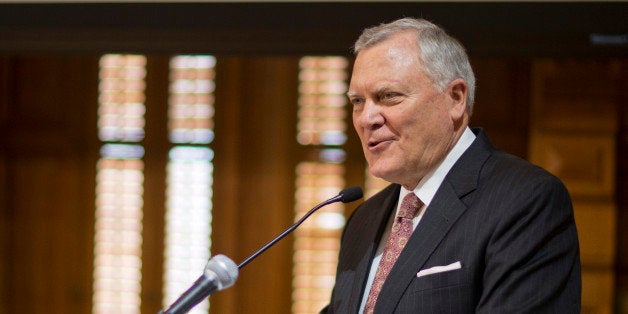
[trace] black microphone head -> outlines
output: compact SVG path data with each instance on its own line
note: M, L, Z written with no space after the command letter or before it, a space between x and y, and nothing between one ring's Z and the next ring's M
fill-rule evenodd
M342 196L341 201L344 203L352 202L359 199L363 197L363 192L360 186L353 186L344 189L338 194Z
M218 286L217 290L221 290L232 286L235 282L238 276L238 267L231 259L224 255L216 255L211 258L208 262L205 269L205 274L212 273L216 276Z

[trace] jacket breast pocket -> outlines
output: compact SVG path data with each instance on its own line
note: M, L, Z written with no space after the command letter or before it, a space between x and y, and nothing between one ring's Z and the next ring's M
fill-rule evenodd
M411 289L414 291L420 291L465 285L469 283L466 270L463 266L463 268L454 270L436 273L414 278Z
M419 277L415 277L409 286L408 293L404 294L397 307L394 313L432 313L436 314L445 313L451 314L468 313L473 313L477 301L473 290L473 286L467 278L467 270L463 268L455 270L439 273L435 273Z

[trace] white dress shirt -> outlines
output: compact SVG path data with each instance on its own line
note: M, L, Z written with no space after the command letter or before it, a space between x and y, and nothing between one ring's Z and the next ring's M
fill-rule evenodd
M402 186L400 191L399 200L402 200L408 193L415 193L424 204L413 221L413 230L416 230L419 223L437 191L449 171L460 157L468 148L476 138L475 134L467 127L458 141L440 164L433 170L423 177L413 191L409 191ZM398 201L395 212L389 218L388 223L384 233L381 239L375 256L372 262L365 289L363 295L359 313L363 313L368 296L370 290L379 264L396 215L402 203Z

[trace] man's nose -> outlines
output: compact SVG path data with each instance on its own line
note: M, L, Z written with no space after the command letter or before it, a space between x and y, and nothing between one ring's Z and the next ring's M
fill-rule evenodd
M384 124L385 120L382 114L381 107L374 102L375 101L367 100L361 117L362 123L364 127L373 128Z

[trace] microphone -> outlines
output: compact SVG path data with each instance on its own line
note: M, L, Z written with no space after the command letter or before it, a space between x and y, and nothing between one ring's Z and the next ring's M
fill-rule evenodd
M204 271L203 275L199 277L193 285L170 306L167 310L158 312L161 314L177 314L186 313L192 308L214 292L225 289L233 285L238 276L238 268L234 262L224 255L216 255L209 260Z
M352 202L361 198L362 198L363 194L362 189L358 186L354 186L343 189L338 195L327 200L317 205L309 211L295 223L272 240L266 244L257 251L247 258L237 266L239 270L246 265L251 261L258 256L295 229L307 219L311 215L320 208L329 204L341 201L341 202L346 203Z
M225 289L233 285L237 278L240 269L295 229L304 221L317 210L326 205L340 201L344 203L352 202L363 197L362 189L358 186L354 186L343 189L338 195L327 200L317 205L302 217L294 224L250 256L237 266L232 260L223 255L217 255L211 258L208 262L204 272L189 289L174 302L167 310L158 312L158 314L179 314L186 313L192 308L214 292Z

